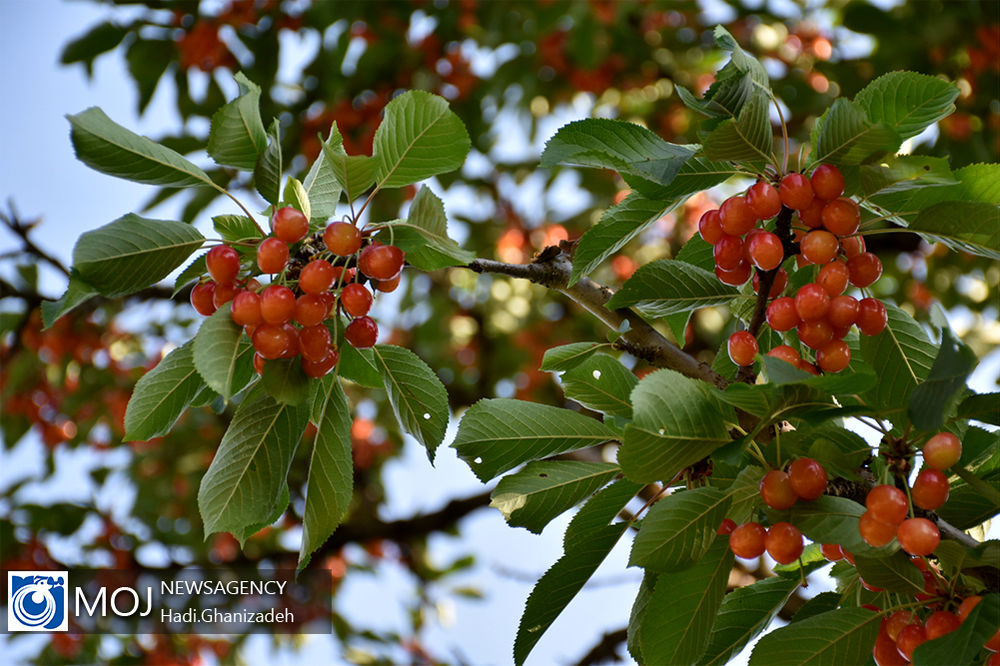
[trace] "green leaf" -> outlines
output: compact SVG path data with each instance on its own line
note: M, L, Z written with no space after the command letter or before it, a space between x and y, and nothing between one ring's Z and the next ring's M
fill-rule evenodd
M419 441L427 450L429 460L433 461L435 450L444 438L449 418L449 412L447 391L435 373L415 354L406 348L389 345L373 346L374 361L382 377L388 398L401 428Z
M78 114L66 116L72 125L71 138L78 159L97 171L136 182L167 187L179 187L216 186L210 177L200 168L176 152L160 145L148 138L136 134L115 123L99 108L92 107Z
M610 525L643 486L620 477L587 500L568 525L563 541L565 552L571 552L579 544L586 542L590 537L592 532L598 532Z
M915 136L926 128L954 112L959 91L956 85L936 77L912 72L898 71L883 75L871 82L854 97L854 104L866 113L868 119L874 123L882 123L896 131L902 141Z
M259 86L249 80L242 72L238 72L234 77L239 86L241 93L238 97L221 107L212 116L207 148L207 152L218 164L246 170L254 170L259 157L267 149L267 134L260 115L259 104L261 90Z
M978 603L958 629L934 640L927 641L916 648L913 653L913 665L918 666L949 666L953 664L971 664L983 650L982 646L995 634L1000 626L1000 595L988 594Z
M739 524L749 521L756 513L760 498L759 486L765 472L762 467L755 465L745 465L731 482L721 480L716 472L711 478L715 481L724 485L724 492L730 500L727 516Z
M951 406L956 394L964 389L966 380L979 361L976 354L967 346L953 336L949 328L945 327L942 331L942 342L930 371L925 381L917 386L911 393L908 412L911 421L916 428L923 430L940 430L944 425L946 412Z
M656 502L643 520L638 534L634 540L628 566L638 566L665 574L686 569L701 560L714 542L720 525L730 505L730 497L715 487L704 487L674 493Z
M798 580L782 577L773 577L758 581L752 585L738 588L726 595L717 614L706 649L697 663L701 666L721 666L727 663L768 626L798 588Z
M765 68L758 61L743 50L729 32L721 26L716 26L714 33L716 45L719 49L733 52L730 60L716 75L716 79L706 92L703 101L698 99L691 93L681 86L675 86L680 97L687 106L698 112L711 117L736 117L748 101L756 97L768 97L769 81Z
M280 122L275 118L268 133L268 146L258 157L254 167L254 184L259 194L270 204L277 206L280 200L280 188L283 165L280 132Z
M823 613L835 610L840 605L841 597L838 592L829 591L827 592L822 592L806 601L790 620L790 624L798 622Z
M201 278L202 276L207 274L206 256L207 252L201 254L189 263L181 272L176 279L171 298L176 297L185 287Z
M136 384L126 410L124 421L125 432L124 441L141 441L167 434L195 397L206 386L194 365L193 344L189 343L171 351L152 369L145 374Z
M643 659L650 664L694 664L704 652L711 633L712 626L721 605L734 559L726 537L717 537L699 562L689 569L658 574L653 593L649 600L641 621L639 637Z
M302 405L310 395L310 379L305 373L299 358L292 359L277 359L265 362L261 383L263 387L271 397L280 403L291 405Z
M195 366L207 385L219 394L227 401L247 385L255 375L252 362L254 350L248 339L243 335L243 329L232 321L230 312L231 304L225 304L203 322L193 341L193 353Z
M290 500L290 493L289 493L287 482L282 484L277 497L270 509L262 513L252 522L245 525L241 528L233 530L232 534L242 546L249 538L261 530L277 521L288 507Z
M126 57L129 73L136 85L138 94L137 109L141 116L152 100L159 82L169 65L177 59L177 43L171 39L137 39L127 48Z
M570 451L601 444L616 439L615 432L597 420L569 410L531 402L502 398L481 400L468 409L461 419L453 446L457 451L459 457L466 461L480 480L486 481L523 463Z
M958 201L949 201L930 206L922 211L909 225L910 230L919 233L932 241L938 241L957 251L962 251L994 259L1000 259L1000 206L986 203Z
M606 354L594 354L561 376L561 383L566 396L587 408L607 414L631 418L633 409L628 397L639 380L627 369L616 359Z
M891 188L870 195L866 200L862 200L861 204L880 216L885 216L888 220L905 226L916 219L920 212L934 205L951 202L964 203L1000 204L1000 164L973 164L954 171L952 175L957 182L953 184L937 184L925 187ZM958 228L968 227L974 231L977 227L976 219L967 221L956 216L953 220ZM948 227L944 227L944 231L949 231Z
M393 244L405 251L407 262L420 270L431 271L453 266L464 266L476 258L474 253L463 249L447 235L447 222L443 202L426 186L420 189L414 199L410 209L407 223L393 223L389 235Z
M237 410L201 483L198 495L198 503L206 536L219 531L241 532L249 525L258 525L262 516L269 515L282 494L291 460L308 419L308 409L279 404L268 396L260 396L242 403Z
M683 261L663 259L651 262L640 267L611 298L606 305L609 309L637 306L646 316L657 317L728 303L739 293L735 288L722 284L714 274Z
M79 62L83 64L87 72L88 78L93 74L93 63L96 57L117 47L129 32L127 27L108 22L103 22L94 26L81 36L69 42L64 46L60 56L60 63L66 65Z
M359 197L374 184L379 161L375 158L367 156L347 156L340 144L332 145L325 142L322 146L324 159L329 164L329 168L333 176L340 185L349 202L353 201Z
M769 100L763 95L754 95L744 104L737 117L725 120L712 131L703 137L703 153L708 160L725 161L769 162L772 158L773 136L769 116Z
M1000 425L1000 392L970 395L961 402L958 407L957 417L963 419L973 419L993 425Z
M547 143L540 160L541 167L550 167L561 164L598 168L614 169L624 176L634 176L627 181L634 187L641 190L646 186L663 186L671 183L685 162L697 152L697 146L678 145L667 142L649 130L630 122L607 119L586 119L570 123L560 128Z
M638 482L648 483L656 480L669 481L679 472L731 440L726 422L735 422L735 414L730 407L719 402L702 383L670 370L659 370L644 377L632 392L634 423L626 426L623 444L619 451L618 460L627 477Z
M882 164L870 164L859 167L859 183L858 194L867 197L903 192L918 189L958 185L959 182L949 166L947 158L938 158L922 155L898 155Z
M261 231L252 218L246 216L234 215L219 215L212 218L214 230L224 239L229 242L234 242L264 238Z
M591 356L601 348L611 346L607 343L585 342L571 343L551 348L544 353L541 365L539 369L543 371L554 372L563 372L572 369Z
M325 221L335 214L342 191L342 187L335 174L331 163L327 155L327 151L343 152L342 139L336 124L333 123L328 137L324 142L320 136L322 150L310 168L303 182L303 186L309 200L311 211L311 217L320 221Z
M383 120L376 131L373 146L378 165L376 176L378 187L402 187L444 173L453 171L461 166L471 146L471 142L463 122L450 110L446 99L424 91L412 90L398 96L386 105Z
M618 523L588 533L589 538L561 557L537 582L528 598L519 624L514 646L514 663L521 666L546 630L583 587L610 552L624 532L626 523Z
M820 117L813 131L813 162L818 163L830 163L843 166L856 165L872 161L886 154L897 150L901 142L899 135L890 127L882 123L874 123L868 120L862 110L844 98L838 98L830 108Z
M293 177L288 177L284 191L285 204L291 206L303 213L308 220L311 220L311 205L307 194L301 182L297 179Z
M894 408L906 406L915 387L927 378L934 359L934 349L925 331L910 315L890 304L886 304L888 322L885 329L877 336L861 336L861 351L864 358L874 369L879 381L875 387L862 394L870 405L882 408Z
M910 595L924 593L924 581L920 571L905 552L899 550L886 557L872 558L862 555L855 555L854 564L863 580L870 585L894 592L904 593Z
M106 225L85 233L79 237L73 251L74 268L82 279L106 296L115 297L130 294L156 283L182 264L194 250L201 246L205 239L194 227L180 222L146 219L130 213Z
M616 464L609 463L562 460L534 462L529 463L522 469L501 479L491 496L491 505L502 512L508 524L515 527L524 527L537 535L554 518L603 486L620 471Z
M98 295L98 290L88 284L73 270L69 280L66 291L57 301L43 301L41 305L41 311L44 330L48 329L59 319L94 296Z
M353 492L353 469L351 435L352 418L348 402L339 379L331 374L321 379L314 412L314 420L317 430L309 464L303 520L303 532L298 565L299 570L306 566L313 552L322 545L337 528L346 514Z
M629 621L627 627L627 647L630 654L637 663L647 663L642 654L640 638L640 630L650 600L654 591L658 574L645 571L636 598L630 611Z
M750 657L750 666L842 666L846 664L870 663L872 648L881 623L881 615L868 610L859 608L844 608L820 614L775 630L759 640Z
M340 329L341 340L337 343L340 354L340 360L337 367L338 373L342 378L368 388L381 388L383 384L382 377L374 358L374 352L370 349L358 349L349 344L345 344L343 340L343 325Z
M587 230L579 240L573 256L573 266L569 284L572 285L591 272L607 258L615 253L649 226L676 207L679 201L665 202L661 200L648 199L637 193L632 193L621 202L606 211L598 224Z
M775 522L782 521L792 523L802 531L805 536L817 543L838 543L845 549L856 555L882 553L886 551L876 551L862 540L858 528L858 521L866 508L850 499L828 495L824 495L813 502L799 502L790 509L785 511L768 510L767 515Z

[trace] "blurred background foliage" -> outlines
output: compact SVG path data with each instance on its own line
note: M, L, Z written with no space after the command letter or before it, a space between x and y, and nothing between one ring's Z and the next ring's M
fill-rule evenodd
M464 0L414 2L233 0L226 2L105 0L107 20L82 31L62 52L62 63L90 76L97 58L123 58L136 88L140 113L157 94L171 99L181 122L153 138L202 160L211 114L236 92L232 74L240 70L263 88L262 116L280 118L286 170L301 177L318 153L320 139L336 121L349 153L369 154L382 107L402 89L424 89L445 96L469 129L474 148L464 169L432 184L446 196L452 234L479 256L521 264L548 245L579 237L623 191L611 172L536 168L543 141L568 120L592 115L638 121L674 143L698 142L698 120L674 94L675 83L703 93L724 58L713 46L711 27L720 22L767 66L797 153L818 116L839 96L850 97L880 73L903 68L944 77L960 86L958 111L910 148L917 153L949 157L953 168L996 159L1000 143L1000 22L996 2L929 0L890 2L559 0L487 2ZM0 379L4 447L11 448L28 435L44 444L45 472L5 487L0 533L4 568L172 566L194 563L294 564L304 479L290 478L292 507L280 522L251 538L243 552L228 534L204 540L196 505L197 489L230 413L209 407L190 410L169 436L145 443L121 443L123 415L132 385L167 349L194 332L195 316L182 294L170 303L170 289L153 288L123 303L94 299L44 333L40 328L39 293L38 262L48 263L69 274L33 240L38 221L22 220L13 208L2 219L21 247L3 254L2 371ZM526 282L456 269L406 277L400 296L379 314L391 342L413 348L446 382L454 411L485 397L506 396L563 404L558 384L537 369L545 349L565 342L604 339L608 332L566 302ZM340 579L388 557L405 565L417 591L407 610L411 630L405 635L379 633L340 617L336 624L343 659L389 661L400 651L417 664L446 658L419 640L434 598L418 591L473 563L468 556L438 567L426 555L429 535L456 530L461 517L489 503L486 494L456 499L437 512L390 523L378 518L385 496L381 467L401 451L403 441L379 392L354 387L355 500L346 524L313 560ZM886 271L878 290L922 320L936 301L958 316L961 335L982 356L1000 341L995 300L1000 271L995 263L929 246L910 233L877 236ZM646 261L674 255L695 230L699 215L724 197L725 189L696 196L623 249L594 276L614 288ZM16 500L25 485L53 483L57 459L82 446L101 452L86 471L95 489L112 485L133 496L130 508L96 500L71 500L43 508ZM116 663L195 663L209 651L226 661L235 651L228 641L178 637L122 637ZM707 310L694 318L682 346L709 361L725 337L726 314ZM98 661L98 638L56 634L37 660L47 663ZM163 189L150 199L148 207L171 207L192 222L212 205L217 192ZM369 212L373 219L396 218L413 190L380 194ZM253 190L235 171L215 166L209 172L217 182L247 197ZM68 539L78 546L79 561L60 560L53 552Z

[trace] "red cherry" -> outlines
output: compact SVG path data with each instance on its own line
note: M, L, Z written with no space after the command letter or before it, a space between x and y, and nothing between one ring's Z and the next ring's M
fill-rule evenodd
M736 523L732 520L728 518L724 518L719 527L717 531L717 535L727 535L731 534L736 527Z
M302 368L308 376L314 378L321 378L330 372L337 364L339 360L339 351L335 348L331 348L327 356L319 361L309 361L304 355L301 360Z
M299 277L299 288L304 292L308 294L319 294L330 289L335 277L335 273L334 269L330 263L321 259L315 259L302 268Z
M789 467L788 474L789 482L796 495L803 500L812 501L820 497L826 490L828 478L825 470L819 462L810 458L804 457L794 460Z
M947 476L941 471L929 468L925 468L920 471L913 483L911 490L911 497L914 504L923 509L930 511L936 510L947 501L950 487Z
M839 248L839 242L836 237L828 231L817 229L807 233L800 243L800 251L805 260L813 264L825 264L833 260Z
M793 365L797 365L802 360L798 352L793 348L787 345L778 345L770 350L766 355L769 356L780 359Z
M362 241L362 235L355 225L347 222L333 222L328 226L324 232L324 241L330 251L339 256L350 256L356 253L360 249Z
M801 222L807 227L811 229L821 229L823 225L822 222L822 211L826 202L818 198L814 198L810 204L805 208L798 211L798 215Z
M841 548L838 544L821 544L821 552L824 558L830 561L839 561L845 557Z
M925 518L908 518L898 527L896 536L903 550L912 555L919 555L924 556L929 555L936 549L940 539L940 534L936 524Z
M962 600L956 612L960 620L964 622L967 617L978 603L982 600L982 596L978 595L973 595Z
M195 310L203 316L211 316L217 309L214 303L215 282L207 282L195 285L192 289L190 295L190 301Z
M933 613L928 617L924 625L928 640L932 640L951 632L959 628L961 624L960 618L954 613L942 610Z
M374 345L376 341L378 333L378 328L376 322L369 317L365 316L352 320L345 329L345 337L350 344L356 348L368 348Z
M900 655L897 649L895 641L880 631L876 639L873 649L873 657L877 666L907 666L910 662Z
M215 290L213 297L213 301L217 309L225 304L233 300L239 290L233 283L226 284L216 283Z
M254 355L252 359L253 365L255 371L257 375L262 375L264 370L265 361L264 357L260 355L260 353L255 351Z
M790 330L798 325L801 321L795 306L795 300L790 297L780 297L771 302L766 309L766 319L768 324L773 330L781 332Z
M377 280L388 280L398 275L404 264L404 252L397 247L390 245L384 245L374 242L361 251L358 261L358 267L364 275Z
M880 547L886 545L896 536L897 530L896 526L886 523L880 521L875 518L870 510L863 512L859 520L859 532L863 540L872 547Z
M865 242L862 236L858 235L854 235L840 239L841 253L848 259L852 258L866 251L865 248Z
M262 319L269 324L281 324L289 321L294 315L296 303L295 295L289 288L282 285L270 285L262 291L260 298L260 308Z
M736 331L729 337L727 346L729 355L733 363L739 366L749 366L753 364L755 355L758 353L759 349L757 341L752 334L747 331Z
M718 209L711 209L703 214L699 221L699 233L704 240L712 246L722 237L723 233L720 214Z
M303 328L298 331L298 339L300 352L303 358L309 361L316 362L322 361L330 353L332 341L330 332L325 325L317 324L318 325L308 326Z
M260 299L259 295L251 291L244 291L237 293L232 302L231 315L234 322L241 326L261 324L263 320L260 311Z
M300 241L308 234L309 226L308 220L304 214L295 208L290 206L279 208L275 213L272 222L272 226L275 236L286 243L295 243Z
M779 510L786 510L795 504L799 498L792 486L787 473L781 470L770 470L762 479L760 483L760 492L762 500L770 507Z
M883 303L877 299L873 298L864 298L859 303L859 309L856 323L861 333L870 336L879 334L884 330L887 324L887 311Z
M373 295L362 285L355 282L344 287L340 297L342 306L347 313L353 317L360 317L366 315L370 309L373 301Z
M747 559L759 557L764 553L767 530L757 522L749 522L736 527L730 535L729 545L731 550L736 556Z
M772 286L767 297L771 299L778 297L784 290L787 286L788 282L788 276L787 271L783 268L779 268L772 283ZM753 281L754 294L759 294L759 284L760 280L759 273L754 272Z
M810 178L810 183L815 196L828 201L835 199L843 194L845 187L844 179L842 174L836 166L828 164L820 164L813 172Z
M326 319L330 311L330 309L325 299L321 295L311 294L304 294L296 299L294 314L294 320L304 327L312 326L320 323Z
M801 343L810 349L817 350L823 347L833 339L834 331L828 322L824 319L815 319L817 320L804 321L798 325L796 332ZM818 370L813 374L819 374Z
M722 229L727 234L735 236L742 236L748 233L756 224L757 218L743 196L735 195L725 200L719 209Z
M263 358L269 360L281 358L291 346L291 340L289 334L282 325L265 323L257 326L253 333L252 340L255 350Z
M388 293L394 291L400 285L402 274L397 274L395 277L387 280L380 280L374 283L374 287L378 292Z
M851 358L851 354L849 346L841 339L834 339L816 351L816 363L823 372L828 373L836 373L842 371L849 365Z
M906 518L909 507L905 493L894 486L883 484L874 487L868 494L865 501L866 507L878 521L898 526Z
M926 632L923 626L919 624L910 624L903 628L900 632L896 642L899 653L908 660L912 660L913 651L921 644L927 640Z
M860 224L860 214L857 204L850 199L838 198L826 203L821 214L823 226L832 233L840 237L851 236L857 232Z
M794 210L800 210L809 206L813 199L814 195L809 179L799 173L789 173L782 180L779 187L779 194L782 201L786 206Z
M206 256L206 266L210 275L216 283L226 285L234 283L240 269L240 262L239 255L234 248L225 245L218 245L209 250Z
M287 264L289 257L289 249L287 244L279 239L274 237L268 237L259 244L257 251L257 263L262 273L273 274L281 272Z
M808 321L822 319L828 313L830 302L830 296L823 287L815 283L808 283L800 288L794 298L796 311L801 321Z
M741 259L736 268L731 270L726 270L716 265L715 270L716 277L723 283L732 286L739 286L745 283L750 277L753 270L749 262Z
M848 285L849 273L846 264L838 261L832 261L822 266L816 277L816 283L822 286L832 298L842 295Z
M868 252L863 252L848 259L847 266L849 271L851 284L860 288L868 287L876 281L880 276L882 272L882 264L876 255Z
M849 328L856 322L860 308L858 300L851 296L847 295L838 295L831 299L830 305L827 315L827 319L831 325L837 328Z
M919 618L911 611L907 610L898 610L889 615L885 620L882 628L889 637L894 641L897 639L900 632L905 626L919 622Z
M923 447L922 451L925 465L930 468L938 470L944 470L956 464L961 457L962 445L960 441L954 434L947 432L941 432L930 438Z
M746 194L746 202L758 220L767 220L776 216L780 211L782 204L780 196L775 188L767 182L759 181L750 187Z
M765 546L768 553L778 564L790 564L799 558L804 548L803 536L799 529L787 522L778 522L769 528L765 540Z
M736 269L744 260L743 251L743 241L740 237L727 234L724 234L715 244L713 248L713 253L715 264L722 269L729 271Z
M784 251L781 241L777 235L766 231L755 235L747 240L747 250L754 265L762 270L771 270L777 268L782 262L784 258Z

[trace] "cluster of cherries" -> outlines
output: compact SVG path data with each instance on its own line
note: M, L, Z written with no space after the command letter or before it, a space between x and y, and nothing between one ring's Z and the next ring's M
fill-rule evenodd
M397 247L368 239L356 225L342 221L330 223L322 234L310 235L308 219L302 212L291 206L277 209L272 217L272 234L260 241L256 251L256 267L244 266L236 249L224 244L213 247L205 256L209 279L192 288L191 303L200 314L208 316L230 300L232 321L243 326L255 349L254 366L260 374L266 360L300 357L303 370L311 377L322 377L335 367L339 359L335 338L325 321L332 320L335 331L341 311L351 319L344 331L346 341L357 349L374 346L378 333L378 325L368 314L373 302L373 293L364 283L381 292L392 292L399 284L405 254ZM254 274L273 275L270 285L262 286Z
M779 522L767 528L756 522L748 522L738 526L731 519L726 519L719 530L719 534L730 534L729 547L736 556L749 559L760 557L765 551L779 564L790 564L799 558L804 548L803 534L796 526L786 522ZM800 500L813 501L823 494L827 486L828 476L822 465L814 459L803 457L797 459L790 464L787 472L781 469L769 471L760 482L760 495L765 504L777 510L788 509Z
M767 298L773 299L766 309L766 320L772 329L779 332L795 330L800 343L814 352L815 364L802 358L797 349L781 344L767 353L812 373L841 371L850 363L850 350L844 338L855 324L863 335L876 335L886 327L887 315L884 305L876 298L858 298L844 293L850 285L865 289L879 278L883 268L877 256L866 251L863 238L859 234L860 212L856 202L842 196L845 186L842 173L834 165L820 164L809 177L796 172L784 175L777 187L763 180L752 185L744 195L735 195L701 217L698 228L702 238L713 246L715 274L726 285L741 286L753 276L754 292L759 291L760 271L777 271ZM747 330L733 333L728 340L728 355L737 366L750 366L759 350L755 337ZM800 287L793 296L781 296L788 284L788 274L781 264L795 252L798 267L820 265L814 281ZM793 227L793 237L786 240L758 225L778 216L784 206L796 213L800 224Z

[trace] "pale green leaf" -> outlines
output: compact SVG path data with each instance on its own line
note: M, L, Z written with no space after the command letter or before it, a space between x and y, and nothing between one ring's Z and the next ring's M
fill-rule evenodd
M530 462L522 469L501 479L491 496L491 505L499 510L511 526L524 527L534 533L539 533L553 519L607 483L619 470L616 464L563 460Z
M192 401L206 385L194 366L193 343L190 342L171 351L153 368L141 377L135 386L124 416L125 441L141 441L167 434Z
M429 459L433 462L434 453L444 437L449 418L448 396L445 388L438 377L418 356L408 349L390 345L373 346L374 361L382 377L386 392L394 413L402 429L414 437L426 448Z
M920 571L914 564L910 556L900 549L888 555L880 557L870 557L856 553L854 564L863 580L870 585L890 591L911 595L922 593L924 589L924 581Z
M875 387L862 394L871 405L883 408L900 408L906 406L915 387L927 378L935 356L935 350L924 329L909 315L895 306L886 303L888 325L878 336L861 336L861 351L864 358L873 368L879 379Z
M594 354L561 376L560 381L567 397L590 409L610 415L632 418L632 407L629 397L638 380L634 374L613 357L606 354Z
M231 304L226 303L203 322L193 341L193 353L195 366L207 385L227 400L247 386L255 374L252 362L254 348L243 334L243 328L234 323L230 314Z
M303 213L308 220L312 219L310 201L303 185L299 180L293 177L289 177L286 182L284 193L285 204L293 207Z
M341 144L322 144L324 160L329 166L330 171L349 202L356 200L375 183L376 171L379 166L379 161L374 157L358 155L349 156L344 153Z
M869 120L874 123L882 123L896 131L902 140L916 136L926 128L954 112L959 90L954 84L933 76L905 71L896 71L881 76L872 81L855 96L854 104L865 112Z
M460 458L466 461L480 480L486 481L523 463L570 451L601 444L616 439L616 434L601 422L573 411L536 403L511 399L486 399L478 402L468 409L462 417L454 444Z
M325 221L335 214L342 191L342 187L335 174L327 155L328 150L343 152L342 139L336 124L332 124L329 137L325 141L320 137L322 149L307 174L303 182L303 186L309 201L311 210L311 217L321 221Z
M223 239L229 242L234 242L259 239L264 238L260 229L252 218L246 216L226 214L215 216L212 219L214 229Z
M769 162L772 158L773 135L769 117L769 99L762 95L756 95L746 100L737 117L725 120L712 131L703 137L702 150L706 158L717 161Z
M939 241L955 250L1000 260L1000 207L994 204L959 201L950 201L933 205L921 211L909 225L909 230L920 234L932 241Z
M584 342L572 343L551 348L544 353L541 365L539 369L543 371L556 372L564 372L575 367L603 347L609 347L610 343Z
M73 251L73 267L82 279L106 296L115 297L130 294L156 283L182 264L206 240L194 227L180 222L148 219L132 214L128 214L110 223L79 236Z
M818 120L813 132L813 162L818 163L830 163L838 165L856 165L865 163L897 150L901 141L899 135L890 127L882 123L874 123L868 120L862 110L844 98L838 98L830 108Z
M267 135L260 115L259 104L261 89L247 78L241 71L234 76L242 92L237 98L226 104L213 114L207 147L207 152L218 164L248 170L254 169L259 156L267 147Z

